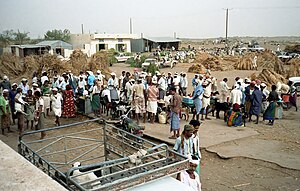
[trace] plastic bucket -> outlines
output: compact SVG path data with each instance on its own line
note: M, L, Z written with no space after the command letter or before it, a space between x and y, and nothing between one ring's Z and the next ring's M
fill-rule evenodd
M282 98L283 102L287 103L288 101L289 103L289 99L290 95L282 95Z

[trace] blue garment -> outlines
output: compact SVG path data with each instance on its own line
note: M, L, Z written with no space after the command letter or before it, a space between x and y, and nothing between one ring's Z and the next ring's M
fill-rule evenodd
M261 112L261 108L263 95L261 90L257 89L255 89L250 97L251 102L250 113L252 115L259 115Z
M196 78L193 78L192 81L192 86L196 86L197 85Z
M170 117L171 127L171 131L174 130L179 130L180 128L180 118L178 113L172 112L171 113Z
M72 76L70 76L69 79L69 86L70 84L72 88L74 93L76 92L77 86L77 80Z
M11 102L11 111L14 111L15 109L15 97L17 93L15 90L15 92L11 90L9 92L9 99Z
M250 95L251 97L250 92L250 86L247 86L245 89L245 93L244 91L245 95L245 101L249 101L250 99Z
M89 86L93 86L94 85L95 77L94 75L89 75L88 78L88 84Z
M204 92L204 90L202 86L202 85L199 84L196 88L193 95L194 104L196 109L196 114L200 114L202 107L202 101L200 97Z

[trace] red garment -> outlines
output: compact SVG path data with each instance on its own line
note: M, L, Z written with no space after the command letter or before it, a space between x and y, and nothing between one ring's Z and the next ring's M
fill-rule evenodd
M72 90L65 90L63 94L63 114L62 112L63 117L75 117L75 106L73 96L74 98L74 94Z

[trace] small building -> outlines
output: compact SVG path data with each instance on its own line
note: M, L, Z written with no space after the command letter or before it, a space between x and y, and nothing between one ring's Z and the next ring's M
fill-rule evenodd
M164 49L170 49L173 47L176 49L174 50L178 50L179 46L180 40L176 38L170 37L143 37L145 38L137 39L132 39L131 42L131 51L134 52L143 52L150 51L150 52L157 48Z
M15 55L19 57L23 57L31 55L41 55L45 53L48 53L50 49L48 46L42 45L33 45L29 44L27 45L13 45L9 46L8 51Z
M35 45L41 46L45 46L49 48L49 53L52 54L56 54L60 55L64 57L69 57L70 55L73 51L72 45L63 41L59 40L44 40L46 41L42 41Z
M85 34L74 34L72 35L71 36L71 44L76 46L74 46L74 48L78 48L80 49L89 56L90 56L97 52L101 50L105 50L114 49L119 52L131 52L131 40L137 38L137 35L133 34L93 34L89 35Z

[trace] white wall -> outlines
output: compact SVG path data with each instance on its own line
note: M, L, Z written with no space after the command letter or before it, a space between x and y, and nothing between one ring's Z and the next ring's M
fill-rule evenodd
M97 48L95 47L99 44L107 44L107 48L109 49L114 48L112 49L116 49L116 45L119 44L125 44L126 46L125 52L131 52L131 46L130 39L122 39L122 42L118 42L118 39L104 39L104 41L102 42L99 41L99 39L94 39L96 40L92 40L89 49L90 47L90 53L89 57L90 56L95 53L96 53ZM86 47L85 49L87 52L88 48L88 47Z

